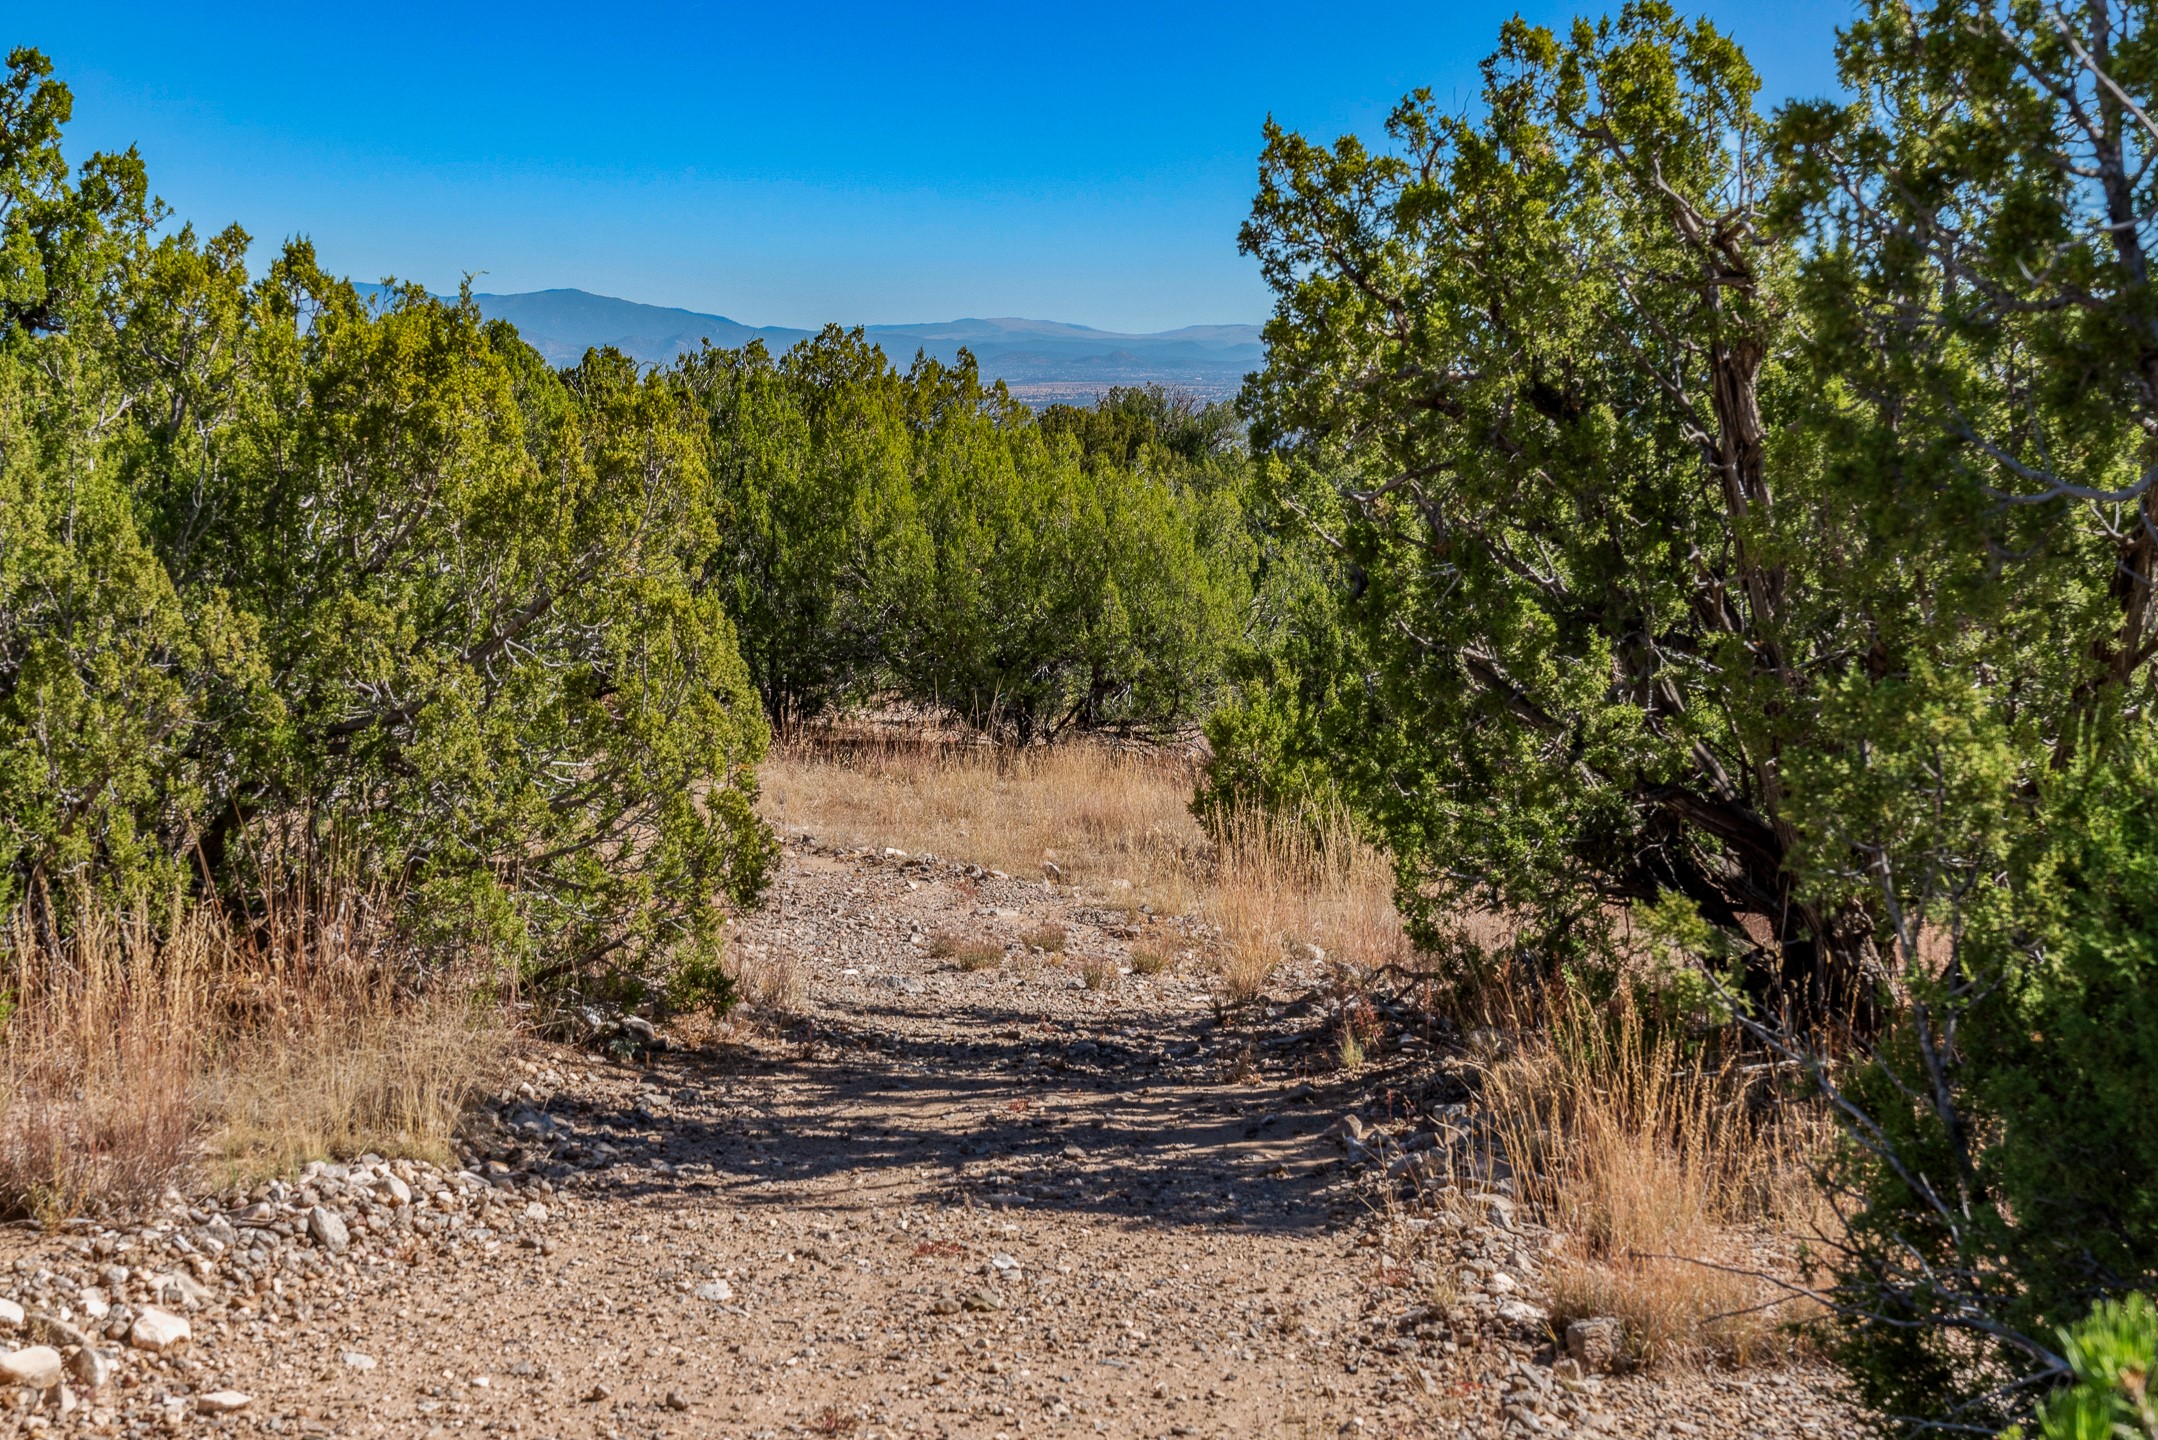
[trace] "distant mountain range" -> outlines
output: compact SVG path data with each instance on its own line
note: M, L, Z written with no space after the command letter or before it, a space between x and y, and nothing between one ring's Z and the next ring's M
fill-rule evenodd
M1016 397L1035 406L1062 401L1085 403L1112 386L1160 383L1212 400L1233 396L1246 374L1264 364L1260 330L1256 325L1202 325L1149 334L1125 334L1060 322L1010 318L993 318L863 327L891 360L903 367L919 350L948 363L962 346L972 351L985 378L1004 380ZM734 349L760 338L775 354L812 333L783 327L752 327L722 316L638 303L570 288L473 297L483 314L512 322L526 341L557 365L575 363L589 347L610 345L645 363L666 363L708 340L715 346ZM362 293L379 293L380 286L361 285Z

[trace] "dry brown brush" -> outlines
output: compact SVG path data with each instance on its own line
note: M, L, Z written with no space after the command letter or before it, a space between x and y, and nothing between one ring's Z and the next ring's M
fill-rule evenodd
M478 959L446 967L421 965L401 941L387 895L337 878L274 898L243 918L213 903L176 904L163 910L84 906L74 932L55 943L15 915L0 936L0 989L6 1004L0 1038L0 1211L52 1219L151 1194L191 1178L240 1179L286 1170L307 1159L373 1152L446 1160L457 1120L472 1097L490 1082L512 1043L512 1009L495 970Z
M1174 912L1186 908L1193 865L1208 843L1188 810L1197 770L1193 758L1176 748L1072 743L1015 750L956 735L864 725L797 730L779 742L760 772L765 817L781 828L808 832L838 845L890 845L970 862L1032 880L1052 873L1065 882L1100 889L1135 906L1146 902Z
M1786 1288L1798 1244L1826 1218L1812 1179L1827 1127L1810 1098L1780 1098L1769 1083L1774 1074L1711 1035L1697 1036L1648 1016L1641 1001L1623 986L1614 1000L1594 1005L1570 990L1548 996L1543 1028L1523 1032L1486 1070L1484 1089L1520 1191L1557 1235L1548 1277L1555 1324L1597 1315L1619 1318L1631 1362L1752 1362L1786 1355L1799 1338L1793 1326L1813 1313Z

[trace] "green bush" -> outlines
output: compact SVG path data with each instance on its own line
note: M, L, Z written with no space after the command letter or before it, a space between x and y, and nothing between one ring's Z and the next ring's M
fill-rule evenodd
M1251 624L1227 662L1223 698L1204 724L1210 754L1193 802L1194 814L1212 830L1247 810L1262 809L1277 817L1307 816L1315 842L1336 831L1323 820L1339 813L1349 796L1377 783L1379 708L1371 703L1372 656L1363 640L1359 567L1334 553L1320 536L1339 532L1345 504L1332 483L1303 465L1269 456L1254 469L1245 518L1256 559Z
M1245 243L1276 292L1268 367L1246 387L1256 441L1277 464L1278 548L1293 566L1304 536L1307 596L1215 725L1217 792L1300 798L1332 781L1393 851L1403 912L1424 945L1451 942L1460 916L1503 910L1547 968L1613 954L1625 906L1677 892L1734 943L1749 999L1761 1013L1821 1026L1844 1013L1880 972L1870 896L1807 894L1783 755L1806 736L1820 684L1864 649L1871 622L1842 589L1846 550L1817 528L1818 457L1801 430L1805 389L1791 327L1790 256L1730 203L1770 186L1752 70L1728 38L1656 4L1637 4L1559 36L1517 20L1505 26L1473 118L1412 94L1391 115L1384 143L1320 143L1271 126Z
M908 424L909 388L861 333L831 327L774 361L758 342L738 352L708 348L682 359L678 376L704 413L712 458L714 515L721 543L709 562L711 576L739 627L743 655L772 718L813 718L876 690L890 631L892 598L919 562L920 537L912 522L914 447Z
M2038 1404L2037 1426L2043 1440L2147 1440L2158 1435L2158 1409L2153 1406L2148 1387L2158 1360L2158 1313L2145 1295L2138 1294L2098 1303L2089 1317L2062 1334L2062 1360L2068 1373L2067 1383ZM2023 1440L2022 1426L2005 1431L2003 1440Z
M1202 810L1251 800L1287 809L1332 786L1394 856L1399 904L1426 948L1460 940L1458 917L1503 912L1516 958L1582 973L1620 961L1643 932L1688 930L1698 976L1671 996L1817 1068L1847 1129L1834 1178L1849 1205L1834 1277L1841 1351L1868 1402L1901 1422L1994 1430L2020 1416L2057 1359L2042 1337L2158 1277L2158 1156L2150 1136L2158 946L2158 784L2149 725L2158 656L2158 402L2146 143L2154 77L2145 16L2132 8L1866 4L1840 40L1845 97L1758 115L1754 74L1726 36L1650 0L1559 33L1508 23L1470 115L1413 93L1392 114L1383 143L1318 142L1271 127L1245 243L1276 293L1268 365L1245 393L1273 503L1258 506L1262 556L1303 554L1314 579L1239 661Z
M1919 983L1918 1001L1869 1058L1842 1079L1842 1096L1864 1120L1833 1178L1852 1203L1834 1291L1849 1314L1838 1345L1867 1400L1887 1412L1999 1424L2017 1414L2016 1382L2051 1363L2042 1339L2080 1319L2101 1298L2158 1285L2158 1137L2148 1119L2158 1108L2158 925L2158 765L2147 726L2043 785L2040 823L2012 849L1997 890L1967 897L1944 971Z
M1204 715L1216 697L1229 651L1247 624L1251 565L1240 500L1246 466L1223 410L1197 408L1159 391L1112 392L1101 411L1062 410L1037 421L997 385L984 387L970 357L949 366L922 356L902 375L860 333L831 328L773 361L758 347L685 356L678 377L706 417L715 475L713 503L720 539L710 573L741 630L743 654L774 719L811 719L882 698L953 711L970 723L1025 741L1075 728L1175 729Z
M1205 712L1244 617L1249 581L1232 499L1109 463L1089 463L1075 440L955 409L924 436L918 515L925 539L926 569L899 604L892 667L898 689L912 700L948 706L978 725L1007 730L1022 741L1066 730L1118 725L1165 730Z
M146 208L111 183L129 165L101 156L69 182L57 148L66 99L33 53L15 53L0 186L35 200L0 211L7 292L22 302L0 334L0 903L24 902L52 930L87 896L159 897L206 881L234 898L261 893L280 867L326 849L406 896L411 935L434 949L483 942L542 978L629 975L710 955L724 909L755 897L777 852L751 805L766 729L721 596L703 583L716 545L702 427L676 387L607 352L561 374L471 306L406 291L371 307L294 243L258 278L245 271L246 236L178 231L151 244Z

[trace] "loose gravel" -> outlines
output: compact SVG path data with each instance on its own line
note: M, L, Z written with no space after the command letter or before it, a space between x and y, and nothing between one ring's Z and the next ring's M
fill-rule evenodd
M1493 1177L1490 1138L1443 1062L1450 1038L1420 1016L1381 1005L1388 1040L1353 1074L1337 1067L1317 956L1276 988L1300 998L1221 1015L1200 960L1214 939L1200 926L1025 879L894 851L833 853L795 836L771 902L738 928L743 954L792 957L807 973L807 997L792 1017L621 1060L566 1045L534 1044L447 1169L368 1155L242 1192L170 1196L152 1214L0 1238L0 1433L605 1437L1434 1436L1811 1436L1853 1428L1831 1377L1808 1368L1604 1377L1570 1360L1537 1300L1543 1238ZM1134 951L1184 957L1156 975L1133 973ZM1026 943L1052 926L1065 931L1061 954Z

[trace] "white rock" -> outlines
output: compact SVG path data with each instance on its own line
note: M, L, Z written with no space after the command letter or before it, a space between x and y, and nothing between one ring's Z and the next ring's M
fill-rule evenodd
M64 1371L60 1352L49 1346L38 1345L0 1355L0 1383L42 1390L50 1389L60 1383Z
M725 1302L732 1299L734 1293L730 1284L724 1279L716 1279L697 1287L694 1293L700 1298L717 1303Z
M161 1353L191 1338L191 1327L185 1318L154 1307L144 1307L128 1333L128 1343L136 1348Z
M523 1210L524 1219L542 1222L549 1218L548 1208L542 1203L535 1201L527 1204Z
M1548 1318L1547 1313L1539 1307L1517 1299L1508 1299L1497 1305L1497 1314L1503 1319L1515 1325L1532 1327L1544 1324Z
M104 1352L89 1345L83 1345L67 1357L68 1373L87 1390L94 1393L112 1381L115 1367L113 1359Z
M217 1415L233 1413L243 1409L251 1403L252 1396L233 1390L220 1390L197 1396L195 1400L195 1408L202 1413Z
M12 1329L18 1329L23 1325L25 1318L25 1311L19 1303L10 1299L0 1299L0 1324Z
M378 1363L374 1357L357 1351L345 1351L341 1357L344 1365L355 1370L366 1371L375 1369Z
M376 1186L378 1196L392 1206L399 1207L409 1205L414 1197L411 1188L402 1178L392 1174L381 1177Z
M317 1242L333 1254L340 1252L349 1244L349 1233L343 1218L336 1212L318 1204L310 1210L308 1217L308 1230Z
M94 1320L102 1319L109 1315L111 1308L111 1303L101 1288L94 1287L86 1287L79 1292L78 1299L84 1311Z
M199 1308L211 1299L210 1291L183 1270L153 1274L147 1277L147 1283L153 1297L168 1305L178 1305L190 1309Z

